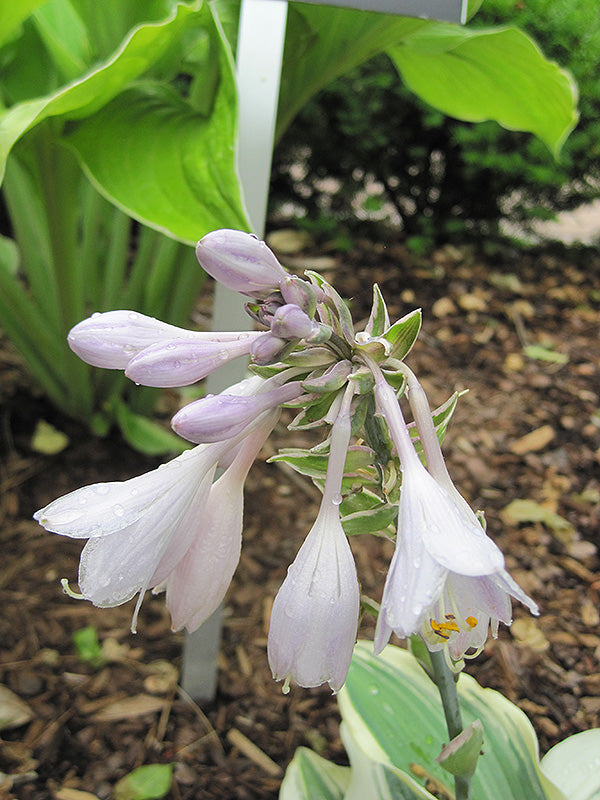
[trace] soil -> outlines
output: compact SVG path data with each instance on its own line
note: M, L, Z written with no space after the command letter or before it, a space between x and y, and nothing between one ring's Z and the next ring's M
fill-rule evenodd
M302 744L339 763L346 763L335 699L327 689L294 689L285 697L270 676L266 656L267 623L271 601L315 516L319 494L310 482L265 461L280 446L302 445L302 438L280 425L252 470L247 483L243 556L226 600L217 692L214 700L194 702L179 689L183 635L172 633L162 597L146 597L135 636L129 630L133 604L114 609L98 609L63 595L59 581L64 575L75 585L81 543L45 532L31 518L33 512L64 492L95 481L126 479L156 466L158 462L133 452L115 434L101 441L54 411L32 385L7 342L0 347L2 426L0 525L0 682L25 702L23 722L0 732L0 797L26 800L111 798L116 781L142 764L174 763L171 800L247 800L276 798L283 770ZM528 714L538 735L542 753L565 736L600 725L599 544L600 500L600 352L598 348L600 257L590 250L549 247L523 253L505 246L484 254L468 247L443 247L426 259L413 257L399 241L384 244L361 239L344 255L321 247L282 259L298 271L303 265L322 271L352 303L355 321L368 316L372 281L378 281L394 319L420 305L424 316L423 333L407 361L424 382L432 406L439 405L456 389L470 389L461 398L444 446L451 475L472 506L485 509L490 534L505 552L508 570L542 608L538 619L516 604L512 629L504 628L466 668L482 685L498 689ZM357 536L352 541L363 592L379 600L392 545L379 537ZM68 434L70 444L56 456L45 456L31 450L31 435L41 418ZM104 658L94 665L78 654L72 635L90 625L96 630ZM373 621L363 620L360 638L372 638ZM540 345L547 360L531 357L531 345Z

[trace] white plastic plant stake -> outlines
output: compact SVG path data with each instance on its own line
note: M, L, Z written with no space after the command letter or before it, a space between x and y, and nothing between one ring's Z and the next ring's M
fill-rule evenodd
M242 0L236 53L238 88L238 169L248 217L254 233L262 238L264 234L273 147L287 14L287 0ZM183 655L182 685L187 694L196 699L213 699L217 683L217 658L220 641L222 612L218 610L196 633L186 636ZM461 23L466 21L467 0L319 0L304 0L313 3ZM212 330L248 330L251 326L240 296L219 284L215 285ZM214 394L243 378L246 366L238 360L222 367L207 379L207 391Z
M242 0L240 15L237 52L238 114L238 169L248 217L254 233L262 238L264 234L281 69L287 13L287 0ZM213 699L217 683L217 658L221 635L222 613L220 608L199 630L185 638L183 658L182 687L193 699ZM241 296L217 283L215 289L212 330L247 330L251 328L251 320L245 312ZM247 365L239 359L225 365L207 378L207 392L215 394L244 377Z

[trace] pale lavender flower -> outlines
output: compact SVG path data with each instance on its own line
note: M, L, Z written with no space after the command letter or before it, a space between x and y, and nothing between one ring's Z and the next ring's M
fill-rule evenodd
M252 346L268 334L264 332L249 332L244 334L239 334L237 339L228 342L210 341L192 341L185 339L177 339L149 346L136 355L128 364L124 373L137 384L164 388L185 386L199 381L226 363L242 356L249 355Z
M173 417L171 424L176 433L187 440L196 443L217 441L233 437L250 430L262 413L299 397L304 393L300 382L291 382L272 389L267 389L267 382L260 379L261 391L249 396L241 396L231 393L231 387L220 394L207 396L185 406Z
M279 416L279 409L266 414L260 426L241 442L231 464L212 486L205 506L202 512L202 523L199 533L167 579L166 584L166 604L172 618L172 628L176 631L185 627L190 633L200 627L219 606L224 597L239 560L242 541L243 511L243 488L248 471Z
M380 373L376 373L375 394L379 411L384 417L399 455L403 471L396 547L385 584L375 641L376 653L383 649L393 630L401 639L419 632L433 651L448 642L451 655L458 660L469 649L483 647L491 620L492 632L496 635L499 621L511 624L509 596L514 596L538 614L536 604L521 590L504 569L504 559L501 552L489 537L464 499L459 502L454 494L441 485L423 466L414 449L394 392Z
M347 449L350 439L350 423L349 408L352 389L349 389L332 431L329 463L322 501L316 521L299 551L274 601L268 639L268 658L275 679L284 681L284 693L292 680L304 687L314 687L328 682L334 692L339 691L346 678L356 638L360 596L353 555L340 521L341 486Z
M223 229L206 234L196 245L196 255L199 262L206 272L226 287L250 297L262 298L278 288L280 281L286 278L287 274L273 253L266 244L254 235L235 230Z
M186 552L201 529L203 512L218 461L227 451L231 444L222 442L212 445L203 445L187 451L171 461L150 472L123 482L98 483L84 487L59 498L35 513L34 518L47 530L74 538L89 539L81 555L78 581L82 595L96 606L109 607L120 605L140 593L131 628L135 630L137 614L146 590L162 584Z
M68 336L69 347L84 361L93 366L111 369L126 369L131 360L139 353L150 346L175 340L184 340L190 343L225 342L236 341L243 335L238 332L208 333L185 330L131 310L118 310L102 313L96 313L74 326Z

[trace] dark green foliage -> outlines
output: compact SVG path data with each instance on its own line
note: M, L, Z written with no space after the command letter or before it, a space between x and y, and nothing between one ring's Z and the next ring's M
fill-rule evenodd
M502 216L523 223L536 218L547 218L600 195L600 15L596 0L486 0L471 25L509 24L521 27L535 39L546 55L571 71L579 86L581 121L565 144L558 164L545 146L531 135L508 131L493 122L471 124L448 118L422 102L403 86L391 62L382 55L332 83L302 110L279 144L274 157L272 205L291 196L310 221L329 216L351 225L362 209L372 211L385 202L393 206L401 218L405 232L417 247L470 232L482 235L496 232ZM322 178L336 178L340 187L333 194L320 188ZM372 187L365 204L364 187Z

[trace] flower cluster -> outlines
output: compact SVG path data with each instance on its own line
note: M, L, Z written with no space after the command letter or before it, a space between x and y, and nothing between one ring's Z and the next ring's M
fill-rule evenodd
M197 259L211 276L249 298L246 309L262 330L240 333L206 333L183 330L129 310L95 314L72 328L68 344L82 359L95 366L121 370L137 384L177 388L200 380L232 358L249 357L254 375L219 394L193 401L174 414L171 427L184 439L197 445L158 469L131 480L90 485L57 499L34 515L47 530L87 541L80 559L79 586L82 596L98 606L116 606L138 595L132 623L133 631L145 590L164 591L174 630L198 628L221 603L239 560L242 535L243 487L248 470L278 419L282 405L300 410L292 425L299 429L329 425L326 441L310 450L283 450L277 457L314 480L324 493L318 515L274 601L268 643L268 658L275 678L313 688L327 682L335 692L344 684L357 634L360 606L359 584L347 533L397 533L395 550L384 587L375 640L378 653L394 633L403 638L419 633L431 651L445 648L455 661L482 648L490 628L495 636L500 622L511 624L511 595L538 614L536 605L506 573L502 554L448 476L439 443L456 403L456 395L432 414L419 382L404 362L421 328L418 310L391 324L383 298L375 285L372 311L364 330L356 332L346 302L319 274L307 271L305 279L287 273L266 245L250 234L222 229L206 235L196 246ZM407 426L398 402L405 393L415 421Z

